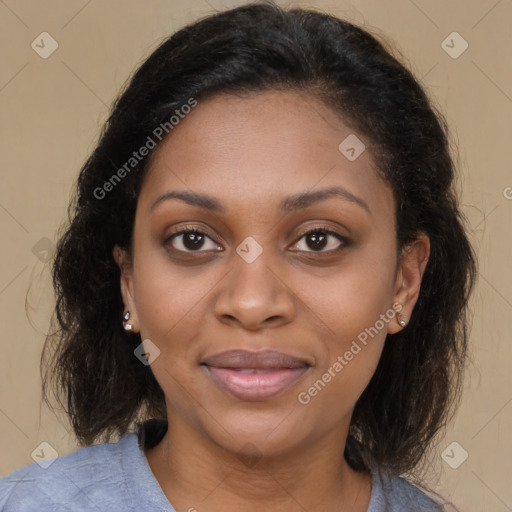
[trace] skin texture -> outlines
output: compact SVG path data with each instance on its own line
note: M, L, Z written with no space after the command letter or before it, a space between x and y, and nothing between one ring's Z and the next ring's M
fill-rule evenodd
M121 291L134 330L157 345L161 354L150 366L166 397L169 431L159 445L146 453L151 468L169 500L178 511L234 511L367 510L371 489L370 476L353 471L342 457L352 411L376 367L387 335L402 329L395 318L389 321L317 395L304 405L297 400L300 392L307 391L351 346L352 341L398 301L405 321L411 316L429 254L429 238L423 235L400 255L396 246L394 203L391 187L378 176L369 150L350 162L337 148L352 131L328 108L309 94L278 91L240 96L221 94L202 100L155 151L137 203L132 257L117 246L112 254L121 268ZM200 362L207 356L238 347L254 351L272 349L306 359L311 365L299 381L272 398L259 401L238 400L215 385ZM366 202L369 211L347 198L333 197L285 214L278 209L285 196L339 186ZM151 207L158 197L170 190L203 193L217 198L226 212L212 212L176 199L161 201L152 211ZM195 228L207 230L208 236L195 252L186 248L183 235L168 239L175 231ZM263 252L249 264L235 250L248 236L256 240ZM322 247L301 232L317 227L333 230L348 239L348 244L330 234Z

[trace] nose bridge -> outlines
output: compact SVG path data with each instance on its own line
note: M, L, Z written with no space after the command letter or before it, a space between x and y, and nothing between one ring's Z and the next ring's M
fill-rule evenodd
M265 295L273 294L275 289L275 277L276 269L272 272L272 266L276 266L275 257L273 259L272 250L267 243L265 250L260 239L259 243L254 237L247 237L236 247L236 256L233 254L233 267L235 290L239 293L253 295L262 293Z
M289 321L294 311L294 302L289 290L279 277L278 259L273 256L271 248L265 247L253 237L247 237L237 247L234 253L230 271L223 282L223 287L215 305L216 314L219 318L235 320L249 328L256 328L270 319L274 320Z

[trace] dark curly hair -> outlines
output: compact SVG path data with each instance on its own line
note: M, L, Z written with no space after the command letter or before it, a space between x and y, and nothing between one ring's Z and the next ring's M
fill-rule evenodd
M468 299L475 280L476 265L454 189L454 167L444 118L437 113L414 76L374 36L346 21L311 10L296 9L286 10L267 3L256 3L213 15L183 28L163 42L138 69L115 102L96 147L80 171L76 194L68 209L69 222L59 240L52 272L57 299L53 321L59 323L47 338L41 362L45 400L50 404L49 389L68 413L76 436L82 446L124 435L140 420L166 416L164 394L149 368L132 355L135 347L141 342L140 335L127 334L122 327L123 302L120 292L120 272L111 252L116 244L130 251L137 199L152 150L104 194L98 192L164 122L193 98L198 101L219 92L238 94L280 89L310 93L340 115L348 126L368 138L370 151L384 180L391 185L396 205L396 238L399 251L424 232L430 237L431 251L418 299L408 326L386 343L376 372L354 408L345 456L354 469L367 469L374 463L394 474L413 470L445 423L459 397L468 339Z

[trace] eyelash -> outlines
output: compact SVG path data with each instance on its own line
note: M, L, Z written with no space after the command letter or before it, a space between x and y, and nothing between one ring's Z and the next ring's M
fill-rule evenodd
M318 251L296 251L299 252L317 254L330 254L341 251L350 245L350 241L346 237L326 226L317 226L315 227L301 232L294 244L295 246L304 237L312 234L321 233L332 236L337 239L341 243L340 247L326 251L322 250ZM168 244L177 236L189 233L199 234L204 236L217 243L209 234L207 231L197 226L185 226L185 227L175 232L164 240L164 245ZM200 250L196 251L184 251L179 249L171 248L175 251L186 254L192 254L196 253L209 252Z
M341 251L346 248L350 245L349 239L337 232L326 226L316 226L316 227L308 229L300 233L295 244L297 244L304 236L319 233L321 233L332 236L338 240L341 244L338 248L325 251L303 251L303 252L316 254L321 254L323 253L330 254Z

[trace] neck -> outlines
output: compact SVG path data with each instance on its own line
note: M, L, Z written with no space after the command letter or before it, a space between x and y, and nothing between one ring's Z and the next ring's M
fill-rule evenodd
M295 512L307 510L365 512L367 508L371 492L370 474L355 472L347 463L343 456L347 432L333 431L316 442L306 441L301 445L275 456L263 456L255 447L248 444L237 453L226 450L203 435L181 424L169 424L169 429L160 443L146 453L149 464L165 495L177 510L218 512L244 511Z

